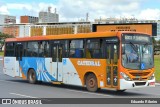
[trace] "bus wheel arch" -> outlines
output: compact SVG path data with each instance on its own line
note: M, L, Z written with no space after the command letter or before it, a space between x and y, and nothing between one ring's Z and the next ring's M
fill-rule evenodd
M93 72L87 72L84 77L84 84L85 84L88 91L94 92L98 90L98 80L96 76Z
M32 68L30 68L27 73L27 79L29 83L34 84L37 82L37 79L35 70Z

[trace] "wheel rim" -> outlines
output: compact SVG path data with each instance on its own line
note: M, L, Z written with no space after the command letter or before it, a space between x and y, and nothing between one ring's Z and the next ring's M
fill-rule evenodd
M33 72L31 72L30 77L30 81L33 81L35 77L35 76Z
M89 87L94 88L95 86L95 82L94 78L91 78L89 81Z

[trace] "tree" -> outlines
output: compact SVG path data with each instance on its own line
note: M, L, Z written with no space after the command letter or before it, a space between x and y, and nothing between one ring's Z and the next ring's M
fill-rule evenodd
M152 37L153 44L156 45L156 41L154 37Z
M0 33L0 46L1 48L4 44L5 39L8 38L13 38L15 36L11 35L5 34L1 32Z

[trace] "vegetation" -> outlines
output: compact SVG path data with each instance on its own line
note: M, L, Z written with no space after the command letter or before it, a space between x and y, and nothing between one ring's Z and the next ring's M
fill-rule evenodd
M14 36L6 34L0 32L0 49L4 44L4 42L6 38L13 38Z
M154 59L155 65L155 73L156 81L159 82L160 82L160 55L155 55Z
M3 56L4 54L4 52L0 52L0 56Z

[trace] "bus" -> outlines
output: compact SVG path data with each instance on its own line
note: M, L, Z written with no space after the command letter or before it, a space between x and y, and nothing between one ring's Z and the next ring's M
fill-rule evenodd
M119 31L117 32L97 32L77 34L50 35L46 36L39 36L16 38L9 38L5 40L5 47L3 65L3 70L4 74L14 77L19 77L23 79L28 81L33 84L39 82L49 82L55 84L59 84L72 85L77 86L86 87L88 91L96 92L99 89L105 89L118 91L122 92L128 89L131 89L147 87L154 87L155 85L154 67L153 50L153 45L151 36L147 34L136 32L127 32Z

